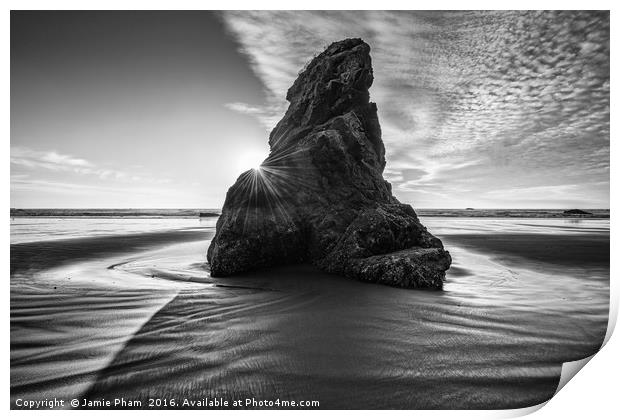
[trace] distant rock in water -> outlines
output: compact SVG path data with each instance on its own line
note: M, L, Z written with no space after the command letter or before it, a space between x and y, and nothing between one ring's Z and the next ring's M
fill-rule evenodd
M369 102L369 91L373 78L369 46L360 39L348 39L332 44L308 64L288 91L289 109L269 136L270 154L259 169L244 172L228 191L216 232L207 254L213 276L218 277L276 265L310 262L326 271L366 281L408 288L441 288L451 261L440 240L427 231L410 205L401 203L391 194L391 185L381 177L386 162L376 104Z
M592 215L592 213L590 212L578 209L571 209L563 212L564 215Z

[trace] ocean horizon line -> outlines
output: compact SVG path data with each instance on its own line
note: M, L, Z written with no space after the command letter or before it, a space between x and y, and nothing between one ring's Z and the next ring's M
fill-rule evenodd
M19 210L103 210L107 211L118 210L140 210L144 211L151 210L221 210L221 207L10 207L10 211ZM416 206L416 210L525 210L529 211L538 210L567 210L571 209L594 210L610 210L610 208L596 207L581 207L577 206L569 207L498 207L420 207Z
M10 218L29 217L49 217L116 218L198 218L219 217L222 208L10 208ZM421 217L495 217L500 218L504 217L521 218L603 218L608 219L610 215L610 209L589 208L472 208L417 208L416 213Z

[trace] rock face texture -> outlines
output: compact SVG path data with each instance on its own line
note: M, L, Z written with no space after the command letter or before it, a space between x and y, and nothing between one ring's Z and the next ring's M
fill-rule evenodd
M288 91L287 100L291 103L285 115L269 135L270 154L259 169L244 172L229 190L216 229L216 234L207 252L212 276L219 277L270 266L304 262L311 262L326 271L366 281L407 288L441 288L451 261L440 240L427 231L410 205L400 203L391 193L391 185L381 177L386 162L376 104L369 102L369 91L373 78L369 46L360 39L348 39L332 44L308 64Z

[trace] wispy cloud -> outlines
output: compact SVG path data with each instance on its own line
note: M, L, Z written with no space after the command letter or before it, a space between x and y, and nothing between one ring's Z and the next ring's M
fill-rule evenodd
M261 105L230 104L228 108L257 117L266 127L272 127L286 109L285 94L304 64L331 42L348 37L361 37L370 44L376 78L370 96L378 104L388 162L385 176L394 183L394 192L406 199L414 198L423 205L437 206L450 205L450 198L475 200L489 188L506 189L550 185L559 185L560 181L577 186L565 192L581 198L588 195L588 183L609 181L609 13L603 12L537 11L465 12L393 12L371 11L347 12L262 12L225 12L224 18L231 32L236 36L254 71L262 80L266 90L266 103ZM599 189L590 192L592 200L608 202L608 192ZM421 189L443 195L444 199L426 199ZM524 190L523 196L537 190Z
M102 167L86 159L53 151L45 151L16 146L11 148L11 164L21 169L29 171L30 174L38 174L40 170L58 172L65 172L95 177L101 180L119 180L129 182L145 182L162 184L166 184L172 181L168 178L154 177L147 174L132 174L122 171L110 168ZM29 174L13 174L11 180L12 184L16 176L27 177Z
M595 191L601 193L609 191L609 181L601 181L599 182L590 182L575 184L558 184L490 190L483 193L481 198L490 202L517 203L534 203L536 207L540 207L539 203L543 203L551 201L568 205L572 203L577 204L581 207L606 207L606 203L592 200L592 192Z
M100 168L91 162L85 159L53 151L45 151L37 150L21 147L11 147L11 164L31 169L44 169L54 171L67 171L82 175L94 175L102 179L111 178L122 179L127 178L127 174L121 171L110 169Z
M238 102L230 103L225 104L225 107L236 112L254 117L264 126L267 131L271 131L277 123L285 111L287 109L281 104L268 104L261 107Z
M84 159L78 158L68 155L58 153L55 151L38 151L22 147L11 147L11 163L13 164L25 166L33 168L37 167L55 170L71 170L89 168L93 167L92 163Z
M89 183L63 182L46 179L31 179L27 177L15 176L11 176L11 190L16 192L19 191L27 191L70 194L79 195L87 193L120 193L147 196L151 194L162 194L162 192L174 192L174 189L165 190L160 187L153 187L147 188L138 185L126 184L119 186L94 185Z

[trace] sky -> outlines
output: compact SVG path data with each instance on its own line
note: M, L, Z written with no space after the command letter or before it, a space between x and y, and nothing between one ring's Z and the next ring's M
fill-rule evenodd
M268 134L286 110L285 94L302 67L330 43L349 37L360 37L370 44L375 80L370 90L371 100L377 103L386 151L385 178L392 183L394 196L418 208L609 208L609 14L605 12L349 12L169 12L11 12L11 207L129 208L220 208L227 190L242 171L266 158Z

